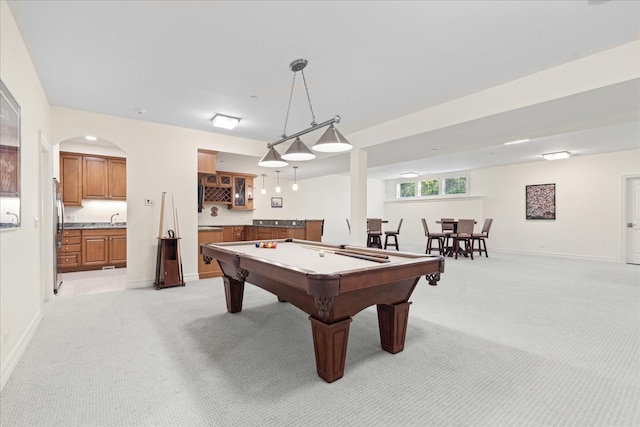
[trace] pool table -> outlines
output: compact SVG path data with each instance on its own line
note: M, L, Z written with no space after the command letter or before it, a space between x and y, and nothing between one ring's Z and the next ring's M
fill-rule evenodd
M411 294L422 275L430 285L436 285L444 271L444 257L436 255L426 255L351 246L337 245L293 239L275 240L277 247L272 249L256 247L256 242L201 244L200 251L206 264L217 260L223 272L227 311L235 314L242 310L244 283L248 282L275 294L279 301L292 304L309 315L313 339L317 371L318 375L327 382L332 382L342 377L344 373L349 326L353 316L364 309L375 304L377 308L381 347L392 354L402 351L404 347ZM336 254L342 249L362 253L362 258ZM370 257L389 257L375 261L364 259Z

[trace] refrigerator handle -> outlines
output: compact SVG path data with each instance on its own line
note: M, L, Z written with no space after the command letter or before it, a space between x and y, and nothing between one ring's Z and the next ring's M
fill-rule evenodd
M60 222L60 240L58 243L58 247L62 246L62 244L64 237L65 225L65 221L64 204L60 198L58 202L60 205L60 215L61 213Z

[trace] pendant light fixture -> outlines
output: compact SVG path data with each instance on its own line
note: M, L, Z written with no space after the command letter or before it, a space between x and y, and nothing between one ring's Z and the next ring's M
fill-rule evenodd
M334 124L340 122L340 115L335 117L322 123L317 124L314 113L305 76L303 71L309 62L305 59L296 59L290 65L290 69L294 72L282 138L276 142L267 144L268 152L260 161L257 165L265 167L283 167L288 165L287 161L303 161L310 160L316 157L314 153L300 140L300 136L325 127L330 126L325 132L317 143L312 147L314 151L325 152L341 152L351 150L352 146L342 134L335 128ZM291 105L291 101L295 84L296 75L299 70L302 76L312 118L311 126L304 130L288 136L286 133L286 129ZM281 157L274 147L282 143L295 138L294 142Z
M262 185L261 194L264 195L266 194L265 183L265 174L261 174L262 178Z
M297 191L298 190L297 177L297 170L298 166L293 166L294 172L294 183L292 186L293 191Z
M277 184L275 189L276 193L280 193L281 192L281 188L279 184L279 177L280 171L276 171L277 177Z

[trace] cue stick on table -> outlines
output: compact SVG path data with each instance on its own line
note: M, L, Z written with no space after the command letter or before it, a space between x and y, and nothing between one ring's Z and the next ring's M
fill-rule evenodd
M342 250L332 250L318 247L303 245L302 247L313 250L322 251L329 253L361 259L381 263L387 263L391 260L382 258L365 255L350 252Z
M370 253L353 249L340 248L342 249L336 249L339 251L344 252L371 257L383 259L389 259L388 255ZM324 250L328 252L332 251L332 249L327 249L321 246L307 245L302 245L310 249L320 250Z

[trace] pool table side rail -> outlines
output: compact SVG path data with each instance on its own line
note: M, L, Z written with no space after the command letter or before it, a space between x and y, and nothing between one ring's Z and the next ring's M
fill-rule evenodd
M406 258L406 261L394 262L393 264L383 263L378 264L374 263L369 267L350 270L334 274L321 274L289 264L239 252L232 248L253 243L255 242L238 242L218 244L201 244L201 253L212 257L223 263L246 270L259 272L263 276L283 282L316 296L334 296L340 293L399 281L407 278L423 276L437 272L444 273L444 257L437 255L425 255L405 252L376 250L355 246L337 245L293 239L273 240L278 243L292 242L298 244L307 244L328 249L349 248L378 254L382 253L395 257ZM375 284L370 279L372 272L376 274ZM251 284L251 277L246 279Z

